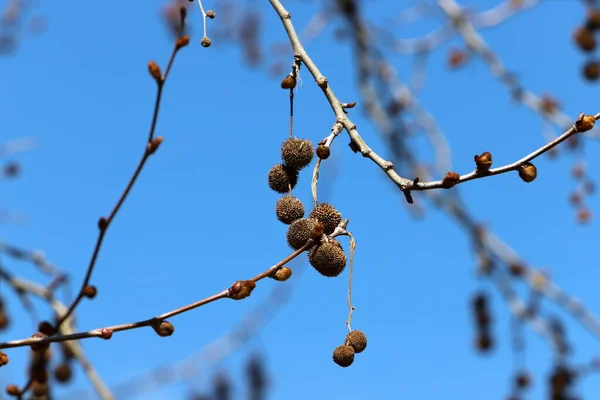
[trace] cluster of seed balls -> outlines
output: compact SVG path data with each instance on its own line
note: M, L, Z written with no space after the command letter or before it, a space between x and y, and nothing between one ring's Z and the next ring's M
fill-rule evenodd
M323 239L322 234L331 235L342 219L341 213L333 206L327 203L319 203L305 219L305 208L302 202L291 194L291 190L297 185L300 170L309 165L313 158L315 150L311 142L305 139L290 138L282 143L281 151L282 163L273 166L268 173L268 185L274 191L285 195L277 201L275 209L278 220L289 225L287 233L287 242L292 249L297 250L301 248L312 238L316 244L309 249L308 256L310 264L322 275L328 277L335 277L341 274L345 268L347 259L340 243L332 239Z
M353 363L355 354L360 353L367 347L367 336L361 331L357 330L353 330L346 335L345 344L338 346L333 353L333 358L334 362L342 367L348 367Z
M600 9L590 6L584 24L576 29L574 35L574 39L579 49L582 51L590 54L595 52L597 48L597 37L600 30ZM582 71L585 78L589 81L597 81L600 77L600 61L597 56L592 56L585 64Z

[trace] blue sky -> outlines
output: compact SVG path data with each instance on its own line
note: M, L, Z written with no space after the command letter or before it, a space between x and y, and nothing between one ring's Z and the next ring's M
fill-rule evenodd
M429 207L425 220L416 221L405 207L404 198L373 163L349 151L345 134L337 139L322 170L319 193L351 220L349 228L357 238L353 298L356 307L352 327L366 332L370 344L349 369L343 369L331 362L331 352L345 338L347 272L337 279L326 279L314 272L303 255L291 265L299 282L262 281L249 299L239 302L221 301L171 319L176 331L170 338L160 338L149 328L114 335L109 342L90 338L82 345L106 383L115 385L157 367L166 367L198 351L232 327L278 285L288 285L292 299L249 344L187 384L171 385L137 399L183 398L189 387L204 389L215 371L227 370L237 388L234 398L243 398L243 362L256 350L264 355L271 380L270 399L499 399L508 394L513 361L510 349L508 312L499 295L477 276L469 238L443 214ZM265 178L270 167L279 161L279 147L288 134L288 95L264 68L248 68L239 47L215 40L208 50L200 46L201 15L195 7L189 16L195 34L189 46L179 54L167 85L156 134L165 138L160 150L152 157L106 237L93 279L99 295L78 307L78 327L83 330L144 319L216 293L238 279L248 279L290 254L285 241L286 227L275 219L274 206L279 195L269 190ZM151 59L165 67L171 44L158 13L163 1L66 4L43 2L37 10L48 18L48 32L24 42L15 57L2 59L3 82L0 109L3 140L35 135L37 149L12 157L23 165L23 177L3 184L1 207L29 215L26 225L2 224L0 237L8 243L39 250L71 275L77 289L97 237L97 217L108 214L142 154L156 91L145 64ZM599 227L595 221L587 226L578 225L566 198L576 185L569 172L577 158L563 151L559 160L538 159L538 180L526 185L513 173L467 183L458 188L470 210L534 266L550 269L555 282L600 313L596 245ZM489 149L498 165L514 161L545 143L539 116L512 101L504 88L478 59L456 72L445 70L446 45L430 56L427 85L419 94L422 104L431 112L451 143L454 168L461 173L472 170L472 155ZM569 115L599 113L597 88L580 80L579 69L585 58L572 45L571 32L585 17L580 3L550 1L483 34L486 40L533 93L553 93ZM350 45L332 39L336 20L318 38L305 45L341 100L359 102L350 115L366 141L384 157L389 156L378 133L361 109ZM303 85L297 90L294 133L316 143L327 135L335 119L322 93L305 71ZM493 292L494 334L499 343L491 356L482 357L473 351L474 332L468 300L478 287ZM536 381L527 399L543 398L551 357L546 344L528 330L526 359ZM283 28L267 2L254 2L252 7L262 15L264 47L287 40ZM598 342L567 316L569 337L577 344L573 360L586 363L598 352ZM31 323L14 297L6 297L15 324L0 336L3 341L31 335ZM11 363L0 371L0 382L22 384L26 350L10 350ZM299 28L307 24L319 5L291 2L288 6ZM583 155L591 177L599 176L598 142L589 140ZM390 15L389 3L379 1L366 4L366 14L376 22ZM43 280L30 265L2 259L11 271L25 278ZM295 194L308 205L310 201L310 171L303 171ZM579 392L587 399L600 388L597 375L583 380ZM397 32L404 37L423 34L436 25L431 20ZM73 385L56 393L64 395L89 386L79 367ZM410 76L410 58L393 58L401 77ZM488 0L476 3L482 10L496 3ZM591 212L599 212L592 197ZM219 25L220 14L208 27ZM50 316L42 306L40 316Z

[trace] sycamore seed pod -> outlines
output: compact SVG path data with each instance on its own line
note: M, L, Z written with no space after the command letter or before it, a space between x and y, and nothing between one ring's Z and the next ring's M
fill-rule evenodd
M583 68L583 74L586 80L591 81L589 82L598 80L599 77L600 79L600 62L599 62L595 60L591 60L587 62L586 63Z
M312 161L314 150L312 143L308 140L295 138L290 138L283 142L281 149L281 155L284 164L291 168L300 170L308 165Z
M333 355L333 361L337 364L342 367L347 367L353 364L355 351L351 346L347 345L340 345L334 350Z
M523 181L529 183L536 179L537 175L537 169L534 165L530 163L526 163L519 168L519 175Z
M211 44L211 40L207 36L203 36L201 40L201 45L206 48L210 46Z
M586 52L590 52L594 51L597 45L597 42L593 32L585 27L581 28L577 28L574 34L574 39L577 45L582 51Z
M313 209L309 215L310 218L313 218L323 223L324 227L324 233L328 235L332 234L342 219L342 215L333 205L326 203L320 203Z
M288 193L290 189L294 189L298 181L298 170L290 168L283 164L277 164L270 169L268 175L268 183L270 188L274 191L281 194Z
M289 226L286 237L289 245L292 249L297 250L304 246L308 241L311 237L312 232L317 222L317 220L310 218L303 218L296 220Z
M48 349L50 345L50 343L42 343L36 342L38 343L32 343L30 346L33 352L37 352L44 351ZM42 339L46 337L48 337L40 332L37 332L30 337L35 338L37 338Z
M54 376L57 381L61 383L65 383L69 382L72 376L72 372L71 368L69 364L65 362L66 363L59 364L54 370Z
M360 353L366 349L367 345L367 338L363 331L356 330L352 330L346 337L345 342L353 348L355 353Z
M332 241L330 242L326 242L316 246L311 249L308 256L310 264L322 275L328 277L336 277L342 273L345 268L347 259L345 254L338 241Z
M491 153L486 151L480 155L475 155L474 158L475 164L476 162L477 170L480 172L485 172L489 170L492 164L492 157Z
M319 145L316 150L316 154L318 158L323 160L328 158L330 155L330 148L327 146L323 145Z
M276 215L278 220L286 224L290 224L296 220L304 217L305 211L303 203L298 199L290 195L284 196L279 199L276 204Z
M442 182L443 187L447 189L452 187L456 185L460 180L460 176L458 173L454 172L448 172L445 176Z

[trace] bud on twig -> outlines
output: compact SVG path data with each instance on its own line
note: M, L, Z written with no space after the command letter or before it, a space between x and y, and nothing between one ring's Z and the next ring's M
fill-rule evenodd
M476 155L474 156L474 160L476 164L478 172L487 172L490 168L492 164L492 157L491 153L486 151L480 155Z
M211 41L208 37L204 36L201 40L201 45L206 48L210 46L211 45Z
M161 321L160 324L156 325L152 325L153 328L158 335L162 337L166 337L171 336L174 332L174 327L170 322L166 321Z
M519 170L519 175L523 181L528 183L534 181L537 176L537 171L536 167L532 164L531 163L527 163L523 165L522 165Z
M190 37L187 35L180 37L177 39L176 46L176 50L178 50L188 45L190 40Z
M287 267L283 267L283 268L278 269L274 275L272 277L274 280L279 281L285 281L290 278L292 274L292 270L291 269Z
M589 130L593 128L596 120L594 116L590 115L586 115L583 113L581 113L575 123L575 127L578 133L579 132L584 132Z
M229 289L229 297L235 300L240 300L250 296L251 292L256 286L255 282L251 280L247 280L243 281L238 281L233 284Z
M98 228L102 231L103 231L107 228L108 224L108 222L107 218L103 217L100 217L98 221Z
M296 85L296 79L291 75L287 75L281 82L281 88L284 89L293 89Z
M456 185L460 180L460 176L458 173L454 172L448 172L445 176L442 182L443 187L446 188L450 188Z
M5 353L1 352L0 353L0 367L5 365L8 364L9 360L8 356Z
M155 79L158 84L162 84L162 74L159 66L154 61L150 61L148 64L148 69L151 76Z
M316 150L316 152L317 156L321 159L327 159L330 155L330 148L327 146L323 145L319 145Z
M211 19L214 19L216 16L216 14L214 10L207 10L206 12L206 16Z
M147 150L148 154L153 154L158 148L162 142L164 138L161 136L155 137L152 141L147 144Z
M97 292L97 290L95 286L91 285L85 285L83 288L82 292L83 296L88 297L86 298L92 299L96 296Z
M32 343L30 347L35 352L44 351L48 349L50 345L49 343ZM45 335L40 332L34 334L30 337L35 338L43 339L47 336Z

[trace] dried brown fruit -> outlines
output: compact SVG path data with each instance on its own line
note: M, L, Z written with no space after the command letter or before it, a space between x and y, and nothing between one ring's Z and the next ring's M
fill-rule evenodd
M337 241L333 241L329 242L326 242L316 246L311 249L308 256L310 264L322 275L328 277L335 277L341 274L345 268L347 260L345 253Z
M314 148L312 144L309 140L294 138L290 138L283 142L281 149L281 156L284 164L291 168L300 170L310 164L314 155Z
M277 164L271 168L268 174L268 183L270 188L275 191L279 193L288 193L290 189L293 189L296 185L298 181L298 170L293 169L288 167L283 164Z
M342 367L347 367L353 364L355 351L351 346L347 345L340 345L334 350L333 355L333 359L335 363Z
M590 30L585 28L576 28L574 35L574 39L578 47L583 51L587 52L591 52L595 50L597 43L594 33Z
M297 250L304 246L311 237L312 230L314 229L317 220L310 218L302 218L294 221L289 227L287 233L287 241L289 245L292 249Z
M309 218L313 218L324 224L324 233L328 235L332 234L337 226L341 223L342 217L341 213L332 205L327 203L320 203L313 209L309 215Z
M276 215L278 220L286 224L290 224L294 221L298 219L303 218L305 213L305 209L303 203L298 199L290 195L284 196L279 199L276 204Z
M363 331L356 330L352 330L346 337L346 344L351 345L349 346L353 347L355 353L360 353L366 349L367 345L367 338Z

